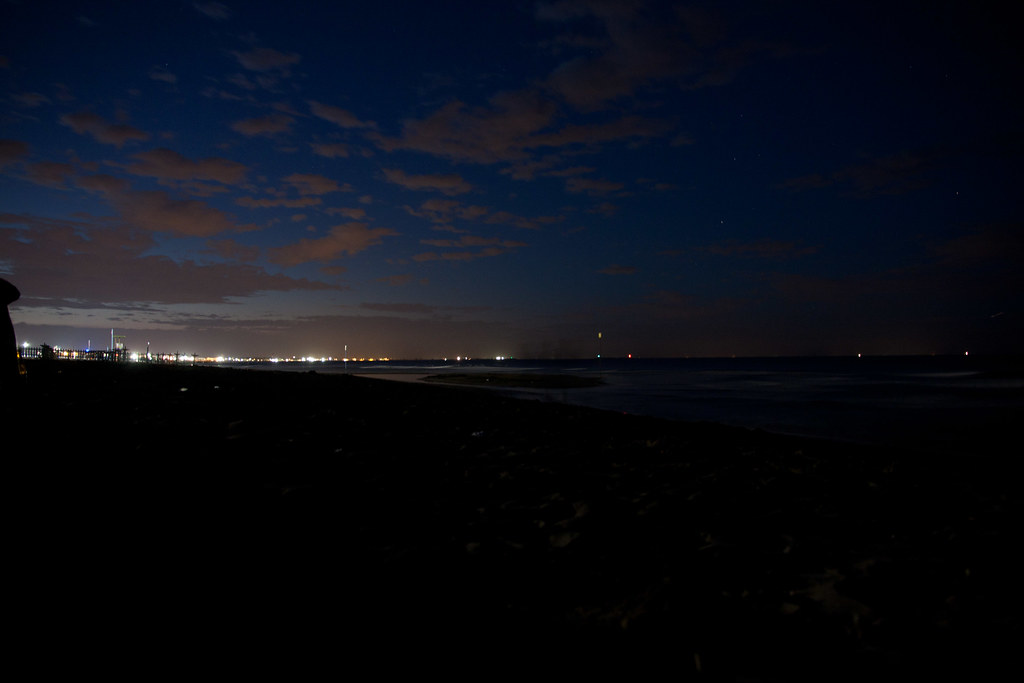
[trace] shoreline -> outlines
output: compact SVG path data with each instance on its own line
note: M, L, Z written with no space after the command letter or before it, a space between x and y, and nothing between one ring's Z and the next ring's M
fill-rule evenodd
M1006 461L993 457L927 459L898 452L699 423L676 422L503 396L500 392L405 381L374 382L360 376L187 367L131 367L65 362L30 365L17 427L33 436L14 473L17 481L44 481L51 492L24 538L45 582L67 555L91 557L72 587L49 586L55 606L90 600L73 587L92 585L116 611L142 603L193 611L273 633L310 624L314 614L334 610L360 623L365 634L408 642L432 636L521 647L524 640L608 645L610 653L638 649L712 675L771 680L802 674L934 669L1007 659L1020 621L1013 585L1016 495ZM110 572L129 561L136 573Z

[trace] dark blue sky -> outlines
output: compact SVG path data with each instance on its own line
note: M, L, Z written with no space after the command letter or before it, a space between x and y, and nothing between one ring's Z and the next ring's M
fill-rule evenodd
M343 355L405 357L594 355L599 331L605 355L710 355L1019 352L1024 333L1022 285L1020 48L1010 34L1019 17L991 2L639 2L168 2L139 3L4 2L0 7L0 273L23 291L11 312L20 341L81 348L118 330L132 347L216 355Z

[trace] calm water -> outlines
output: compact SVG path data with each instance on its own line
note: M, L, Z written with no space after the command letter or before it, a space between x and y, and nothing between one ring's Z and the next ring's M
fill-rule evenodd
M274 368L367 374L436 374L472 372L529 372L562 373L603 377L604 386L563 390L498 390L517 396L686 421L710 421L777 432L913 448L928 452L961 452L991 455L1017 453L1017 424L1024 416L1024 357L946 357L701 359L618 359L549 361L396 362L372 364L287 364Z

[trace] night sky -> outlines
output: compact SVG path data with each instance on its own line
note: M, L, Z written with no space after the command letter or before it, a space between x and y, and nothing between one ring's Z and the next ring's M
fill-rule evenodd
M27 0L0 4L0 272L23 293L10 310L20 343L106 348L112 327L136 350L246 356L378 356L397 358L484 357L690 356L1020 352L1023 335L1024 268L1020 17L995 2L444 2L51 2Z

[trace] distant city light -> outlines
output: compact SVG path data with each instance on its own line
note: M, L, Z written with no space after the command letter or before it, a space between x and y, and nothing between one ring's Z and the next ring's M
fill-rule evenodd
M385 363L393 360L388 356L358 357L337 357L324 355L316 356L311 355L283 357L237 357L226 355L207 356L194 353L175 352L171 353L150 353L148 341L146 352L130 351L123 343L124 336L115 336L121 344L112 350L69 349L61 346L50 347L45 343L35 347L30 341L23 341L20 345L19 358L46 358L48 353L50 358L59 359L112 360L129 362L183 363L187 364L258 363L325 363L338 362ZM469 360L468 356L459 359Z

